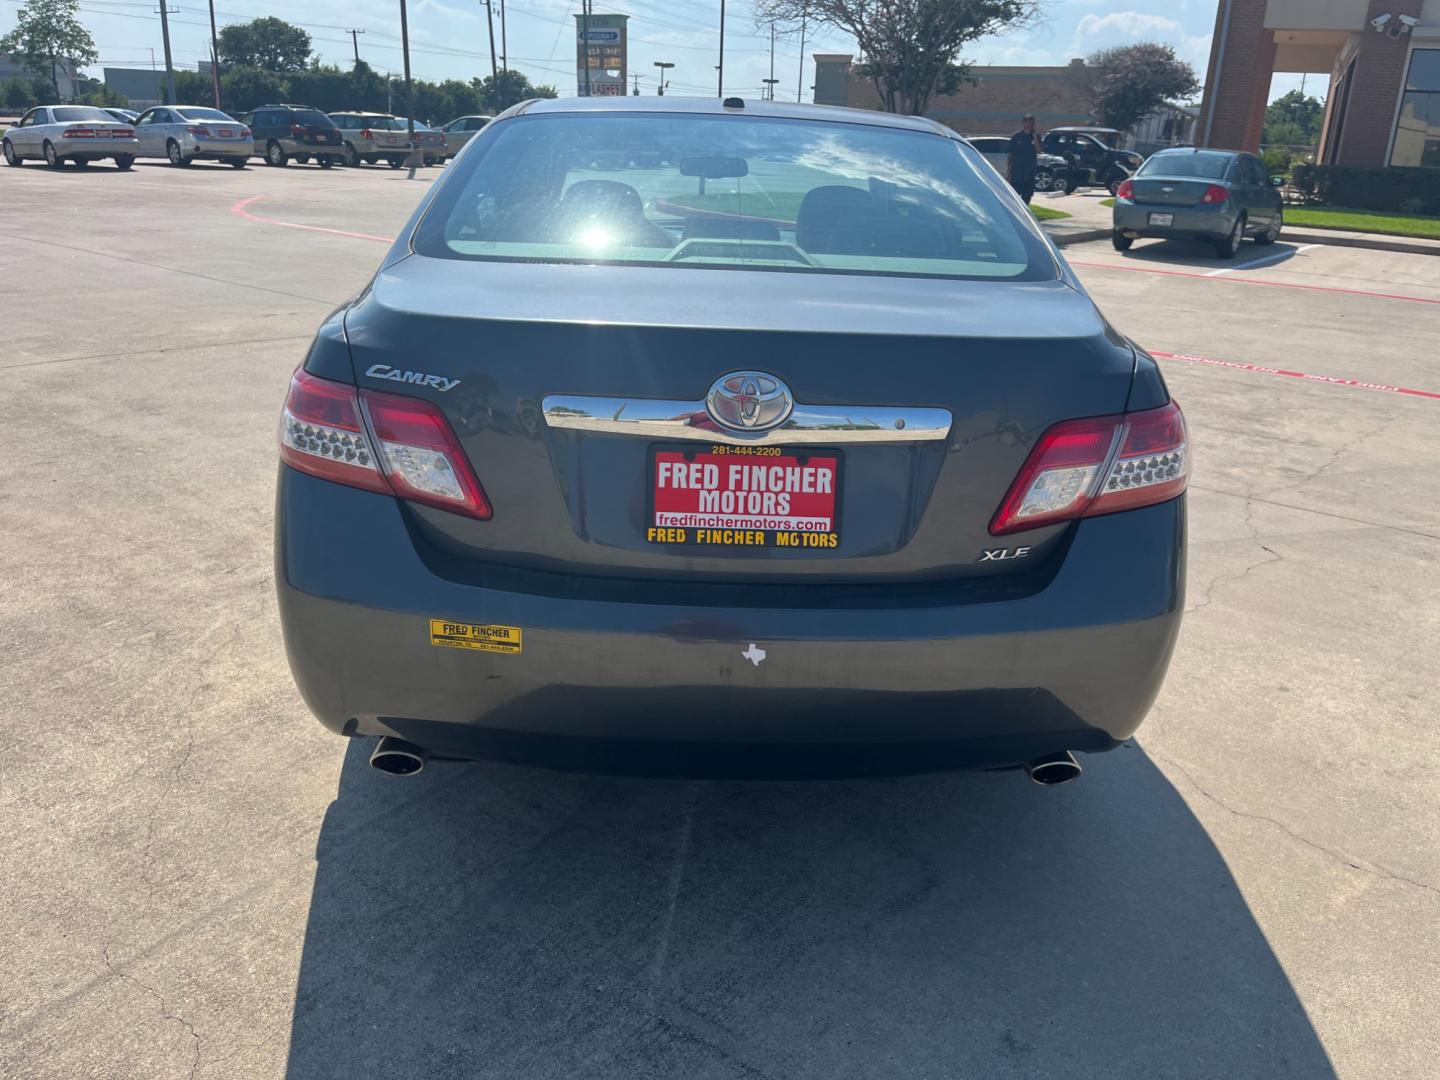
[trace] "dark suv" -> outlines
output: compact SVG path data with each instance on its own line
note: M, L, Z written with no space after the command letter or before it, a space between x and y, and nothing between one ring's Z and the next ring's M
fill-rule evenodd
M255 149L270 166L286 166L291 158L302 164L308 163L313 157L322 168L329 168L345 159L344 141L341 131L325 113L307 105L262 105L241 118L241 122L252 130Z
M1108 188L1113 197L1120 183L1131 176L1144 160L1140 154L1113 148L1121 133L1114 129L1093 127L1062 127L1053 129L1044 136L1043 145L1045 151L1062 156L1073 165L1091 171L1095 183Z

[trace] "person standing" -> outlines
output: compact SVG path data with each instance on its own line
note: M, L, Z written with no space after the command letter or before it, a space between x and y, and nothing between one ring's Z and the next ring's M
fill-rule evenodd
M1035 190L1035 181L1039 155L1042 151L1039 137L1035 129L1035 116L1028 114L1022 118L1021 130L1011 136L1008 155L1007 179L1028 206Z

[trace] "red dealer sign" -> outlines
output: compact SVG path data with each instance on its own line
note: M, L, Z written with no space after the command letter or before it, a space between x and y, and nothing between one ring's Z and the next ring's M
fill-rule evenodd
M834 451L801 453L765 447L745 448L714 447L707 451L655 450L652 469L652 517L648 540L665 543L713 543L785 546L836 546L840 459ZM824 534L826 543L795 542L779 534ZM748 535L739 539L723 534L737 530ZM688 530L683 537L676 530Z

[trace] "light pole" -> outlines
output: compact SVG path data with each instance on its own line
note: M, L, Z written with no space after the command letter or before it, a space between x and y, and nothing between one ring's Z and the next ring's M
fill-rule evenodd
M803 78L805 66L804 52L808 12L808 4L802 10L802 19L800 37L800 52L799 69L797 76L797 103L801 102L803 97Z
M658 76L659 84L657 92L659 96L664 96L665 88L667 84L666 72L675 66L673 62L666 62L656 61L653 65L660 69Z
M214 0L209 0L209 9L212 43L212 86L215 105L217 110L221 108L221 97L218 52L218 36L216 26Z
M404 74L406 89L406 105L408 138L411 146L410 165L411 175L413 179L415 169L423 166L423 154L415 140L413 97L413 89L408 41L408 25L406 0L400 0L400 8L402 39L402 51L404 63Z
M717 67L718 78L717 95L723 98L724 31L725 19L725 0L721 0L720 7L719 50L719 63Z

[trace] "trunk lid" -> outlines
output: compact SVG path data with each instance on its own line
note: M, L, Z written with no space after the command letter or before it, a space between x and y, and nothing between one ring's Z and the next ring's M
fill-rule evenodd
M460 261L410 256L384 269L346 317L357 381L365 387L426 397L445 412L495 509L491 521L476 521L425 507L412 507L412 521L449 556L572 573L660 577L895 581L1002 574L1035 566L1066 529L1059 525L999 540L987 528L1037 436L1056 420L1124 411L1135 357L1083 293L1061 281L1029 284L797 273ZM848 441L845 427L770 438L783 460L741 457L739 463L801 467L838 459L835 545L779 547L775 542L678 545L653 541L657 461L690 451L711 463L712 442L680 440L641 426L632 435L546 422L544 400L610 399L634 410L652 401L687 404L698 412L715 380L740 369L768 373L787 383L797 403L847 416L880 416L894 440ZM920 439L892 423L907 410L942 410L950 419L944 439ZM797 513L825 512L825 503L797 497Z
M1197 206L1211 186L1218 184L1218 180L1189 177L1152 177L1132 178L1133 201L1138 204L1189 207Z

